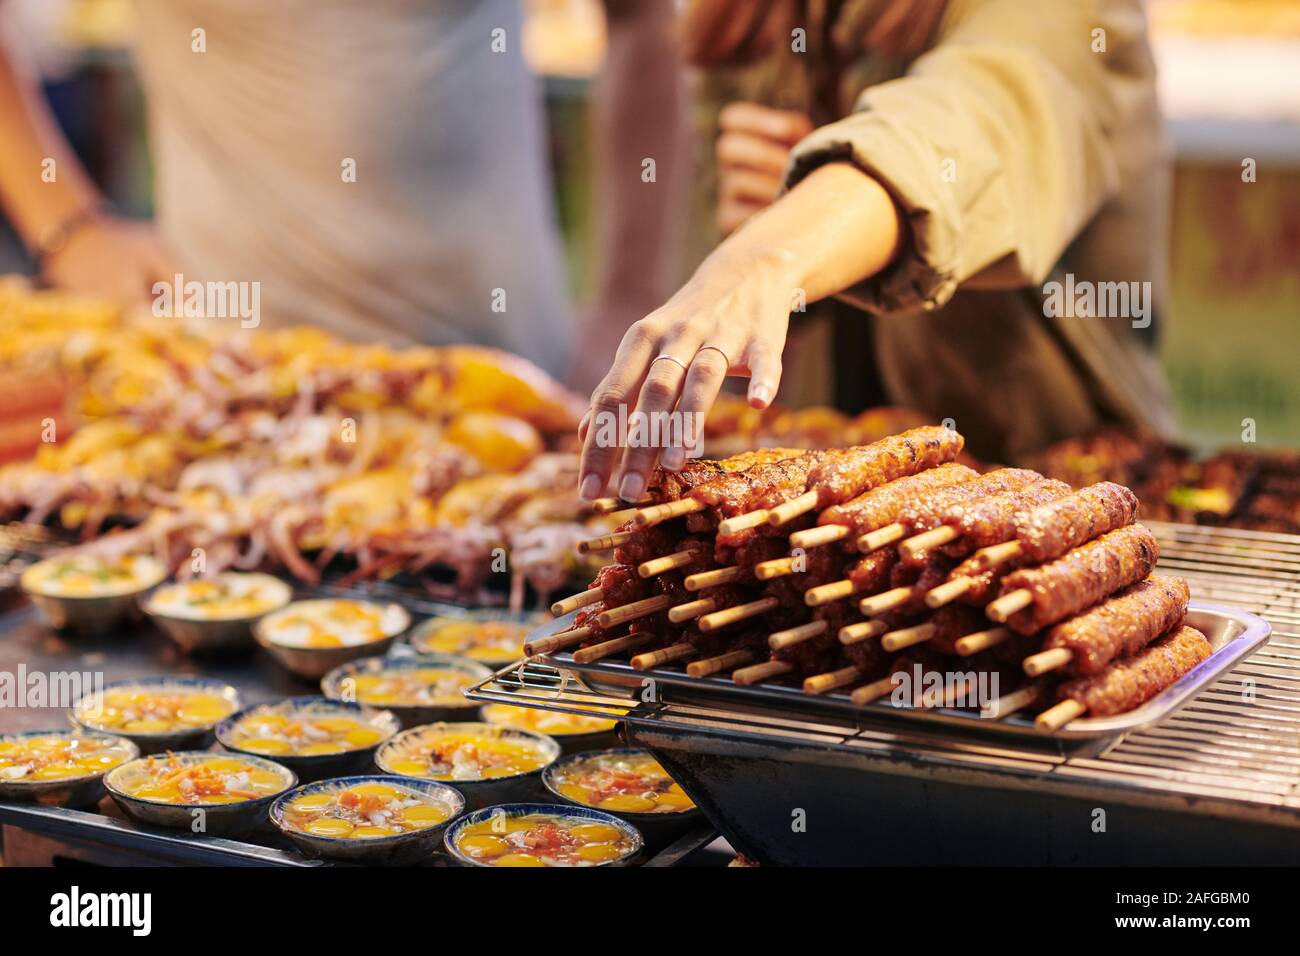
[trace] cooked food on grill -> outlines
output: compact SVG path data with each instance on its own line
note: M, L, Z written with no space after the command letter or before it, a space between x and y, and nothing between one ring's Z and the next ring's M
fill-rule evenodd
M247 759L234 755L190 752L146 757L125 766L114 775L114 784L126 795L137 800L178 805L205 805L228 804L269 797L288 789L292 782L292 775L276 773Z
M314 711L296 709L279 712L273 706L255 709L234 723L225 739L232 748L271 757L288 755L309 756L338 753L374 747L386 737L388 732L364 717L336 705L332 711L325 701Z
M141 555L106 557L80 553L70 553L49 558L28 567L22 574L21 585L29 593L60 598L90 598L119 596L141 592L159 583L165 577L165 570L153 558Z
M418 727L397 736L386 750L383 766L390 773L450 782L498 779L540 770L554 758L554 753L548 751L543 739L522 734L505 732L503 728L483 723L464 722Z
M1030 470L1006 468L994 470L968 480L945 485L907 503L893 523L867 533L858 538L858 549L867 552L892 544L908 535L926 531L938 527L954 505L977 500L1009 491L1020 491L1042 481L1042 476Z
M392 637L405 629L409 622L409 616L399 605L346 599L317 599L295 602L263 619L259 625L260 632L268 642L289 647L315 649L358 646Z
M458 655L486 663L501 664L512 662L522 656L524 639L533 625L519 621L501 620L466 620L451 618L434 618L421 624L409 638L411 646L421 653L441 653Z
M611 732L618 723L614 716L610 719L502 704L493 704L484 708L482 714L484 721L494 725L535 732L555 737ZM611 709L611 714L622 715Z
M570 816L560 811L493 816L461 826L453 835L451 841L456 850L475 863L499 867L576 867L606 864L631 856L637 849L637 843L624 829L610 823L598 822L579 816Z
M404 667L396 666L357 673L350 678L357 703L383 707L456 706L466 704L463 691L481 678L479 674L449 666L432 665L425 667Z
M1027 511L1069 495L1073 489L1063 482L1045 479L1024 487L957 502L939 512L934 528L906 540L900 546L900 555L909 560L923 558L931 548L944 547L944 554L950 557L962 557L977 549L1007 541L1015 536L1018 518Z
M182 619L200 621L249 619L277 610L290 602L293 592L288 585L273 576L257 573L222 572L215 575L178 582L158 588L149 598L145 607L151 613Z
M201 686L187 687L180 682L139 683L109 687L102 692L87 695L77 702L73 712L78 723L95 729L128 735L151 735L211 728L238 709L238 699L229 691L219 691Z
M452 817L455 808L431 795L399 784L364 782L336 790L317 790L303 795L284 804L283 820L286 827L315 836L352 839L368 839L393 836L435 826Z
M551 773L551 785L561 794L578 803L613 812L638 813L677 813L693 809L694 805L681 788L648 752L619 750L581 755L557 765Z
M128 742L119 738L83 735L72 732L50 732L37 735L14 735L0 738L0 781L8 783L63 780L102 774L134 758L137 752Z

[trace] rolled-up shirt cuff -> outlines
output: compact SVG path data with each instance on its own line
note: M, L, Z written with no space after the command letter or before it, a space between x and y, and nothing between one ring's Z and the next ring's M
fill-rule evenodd
M785 180L787 190L818 167L830 162L849 162L878 181L891 195L905 225L903 244L895 261L882 272L841 292L839 297L875 314L938 309L952 297L958 285L958 248L955 224L959 219L955 193L943 183L942 159L912 131L885 116L868 112L855 113L845 119L819 128L795 146Z

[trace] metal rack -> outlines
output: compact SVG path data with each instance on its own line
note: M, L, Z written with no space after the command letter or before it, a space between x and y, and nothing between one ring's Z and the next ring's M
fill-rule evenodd
M630 735L646 743L709 750L716 758L739 746L779 758L855 763L883 773L916 773L930 780L1091 799L1104 795L1138 805L1186 810L1288 829L1300 841L1300 536L1150 522L1162 545L1161 569L1187 577L1196 599L1239 607L1265 617L1274 629L1271 641L1158 726L1115 738L1081 742L987 739L876 719L809 721L758 711L741 712L725 704L694 706L655 702L640 704L627 713ZM601 696L583 685L578 675L532 660L501 671L469 693L473 697L575 713L594 713L598 707L627 706L627 700Z

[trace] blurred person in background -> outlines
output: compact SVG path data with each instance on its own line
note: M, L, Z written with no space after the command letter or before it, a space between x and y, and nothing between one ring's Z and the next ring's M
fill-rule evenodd
M116 216L73 155L23 65L23 36L7 36L0 45L0 200L47 282L73 290L147 302L156 281L259 281L263 324L310 323L352 339L439 344L469 342L506 348L559 375L569 370L574 332L561 249L553 217L539 84L523 61L521 0L275 0L136 0L135 59L146 100L155 178L155 224ZM602 236L608 242L586 339L612 348L629 322L663 299L662 251L673 207L640 181L640 157L659 156L658 181L668 187L680 172L680 73L671 36L672 7L657 0L611 0L608 6L609 51L598 97ZM54 182L41 179L47 157L56 161Z
M728 234L679 292L628 330L584 420L581 492L595 498L611 482L624 498L638 499L660 451L666 468L680 467L691 448L605 448L592 416L618 409L707 413L727 375L749 377L749 404L766 408L781 384L793 303L839 297L836 348L811 366L858 391L858 399L839 402L854 410L883 400L956 421L974 453L991 460L1012 460L1059 439L1113 423L1169 435L1173 428L1163 374L1151 349L1156 324L1123 316L1090 318L1046 308L1047 280L1071 273L1078 283L1141 283L1146 307L1160 315L1166 256L1167 159L1141 0L1053 3L1006 0L691 0L680 28L686 56L740 100L721 110L717 146L719 227Z

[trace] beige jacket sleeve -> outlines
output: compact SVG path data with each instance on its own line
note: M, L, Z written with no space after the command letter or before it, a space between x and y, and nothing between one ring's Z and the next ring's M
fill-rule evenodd
M1116 161L1109 70L1118 69L1096 45L1120 42L1144 28L1140 0L951 0L934 47L912 63L904 77L871 87L861 95L851 116L817 130L796 147L788 176L790 186L823 162L849 160L877 179L892 193L907 223L909 244L888 271L846 292L846 296L870 311L883 313L943 306L961 283L972 288L1006 288L1041 284L1065 249L1118 185Z

